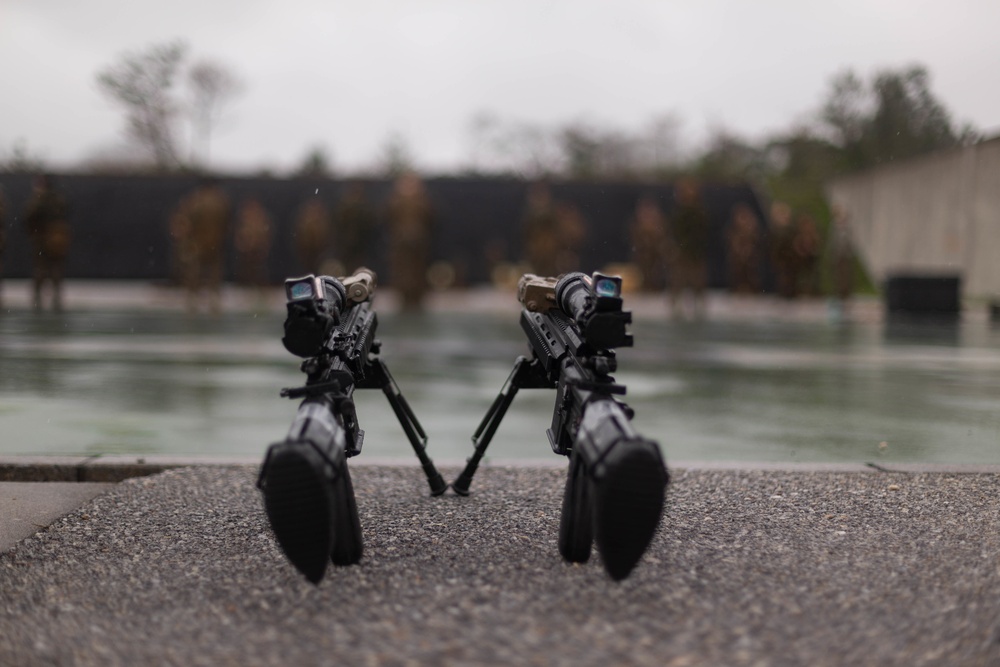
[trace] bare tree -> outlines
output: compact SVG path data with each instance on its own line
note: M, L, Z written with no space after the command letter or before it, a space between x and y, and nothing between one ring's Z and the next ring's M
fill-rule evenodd
M326 149L322 145L317 145L309 149L297 168L292 172L295 176L311 178L329 178L332 174L331 160Z
M930 89L930 74L924 66L915 65L904 68L878 71L866 82L852 71L843 72L833 79L819 118L819 131L842 151L845 165L849 169L867 168L888 160L909 158L936 150L955 147L975 140L978 134L968 126L955 126L949 111Z
M582 179L605 178L631 179L656 177L674 173L680 168L683 158L680 142L680 118L673 114L663 114L655 117L639 131L626 131L583 120L551 125L502 118L487 112L482 112L473 117L469 126L472 170L477 173L501 173L514 174L533 179L560 175Z
M194 64L188 71L188 81L190 92L190 111L193 127L192 162L205 164L209 161L211 133L222 118L226 105L243 92L244 87L242 81L230 70L222 64L207 60L203 60ZM196 153L200 153L200 157L196 157Z
M481 173L508 174L515 173L528 178L537 178L558 173L562 167L562 157L556 132L534 123L503 119L489 112L480 112L470 122L470 135L474 152L474 169Z
M388 177L396 177L404 173L415 169L415 162L412 151L405 136L397 131L390 133L380 149L380 155L377 162L376 171Z
M506 156L514 170L521 175L530 179L541 178L561 173L564 169L564 158L559 141L558 133L545 127L526 122L514 122L498 139L497 145L502 154Z
M557 130L558 142L566 175L573 178L588 179L603 178L630 179L642 176L651 169L644 158L644 149L647 142L643 136L578 120Z
M680 115L675 112L666 112L655 116L649 120L640 133L640 165L642 169L652 175L661 175L670 174L677 171L685 160L684 147L682 143L682 131L683 121Z
M474 115L467 125L467 139L469 146L469 160L468 169L474 173L483 173L491 171L496 166L488 164L495 149L492 145L493 138L501 121L495 114L485 111L480 111Z
M872 113L874 105L862 80L851 69L837 74L830 82L830 88L820 114L820 119L833 143L844 146L861 141L865 133L865 126Z
M98 82L102 91L126 110L128 136L150 152L158 168L167 169L176 167L179 163L175 127L178 111L178 107L172 94L172 89L187 48L181 41L167 44L155 45L144 51L123 54L119 61L98 74Z
M580 122L576 122L557 130L557 141L565 163L565 172L569 177L586 179L601 176L603 151L603 138L599 130Z
M13 146L8 156L0 153L0 172L15 173L37 173L45 170L46 165L43 157L30 151L25 140L19 139Z

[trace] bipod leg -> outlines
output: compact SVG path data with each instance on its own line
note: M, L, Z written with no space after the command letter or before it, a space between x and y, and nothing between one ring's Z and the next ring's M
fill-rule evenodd
M558 545L560 553L568 563L585 563L590 557L594 535L594 520L591 482L584 465L575 449L570 457L570 461L560 520Z
M534 385L528 383L536 366L525 357L519 356L503 387L484 417L472 437L474 451L462 472L451 485L456 494L467 496L474 474L506 412L520 388Z
M427 478L433 496L442 495L449 487L426 452L427 437L415 415L403 396L385 364L381 359L375 359L372 364L372 368L375 372L379 386L387 398L415 453L421 464Z
M363 536L352 482L346 459L334 484L334 501L333 521L334 531L331 558L332 563L339 566L353 565L361 560L363 549Z

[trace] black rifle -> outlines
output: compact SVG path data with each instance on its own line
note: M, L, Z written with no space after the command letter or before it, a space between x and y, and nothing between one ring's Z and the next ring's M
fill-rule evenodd
M282 342L288 351L305 359L300 367L307 376L305 386L282 389L282 397L303 399L285 440L269 446L257 482L263 493L266 513L281 548L293 565L315 584L323 578L328 560L339 566L357 563L362 555L362 531L346 459L361 453L365 432L359 428L353 397L355 389L379 388L384 392L425 472L433 496L443 494L448 487L425 451L426 435L379 355L380 343L375 337L378 319L370 304L377 281L374 272L360 268L352 277L341 279L310 275L286 280L287 311Z
M523 306L520 322L529 342L531 358L520 356L502 389L473 436L474 452L452 487L458 494L467 495L476 470L503 417L519 389L550 388L557 390L552 426L547 432L552 451L570 458L559 531L559 551L568 562L587 562L595 540L608 574L617 581L627 577L649 545L662 514L668 477L658 443L638 436L630 422L634 411L614 397L627 391L609 375L618 368L614 348L633 344L627 329L632 313L622 311L621 278L570 272L558 279L524 275L518 285L519 299Z

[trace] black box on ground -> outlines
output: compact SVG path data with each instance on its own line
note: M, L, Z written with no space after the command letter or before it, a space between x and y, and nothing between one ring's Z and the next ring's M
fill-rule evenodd
M948 317L958 317L961 310L961 275L925 275L908 273L891 275L886 279L884 294L886 309L890 315Z

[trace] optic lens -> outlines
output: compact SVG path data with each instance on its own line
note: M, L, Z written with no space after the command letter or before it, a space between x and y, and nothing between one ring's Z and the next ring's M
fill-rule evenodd
M292 284L289 289L289 295L291 300L296 300L312 298L313 296L313 289L310 281L305 281Z
M594 283L594 292L597 297L618 297L620 294L620 283L612 278L604 277L599 277Z

